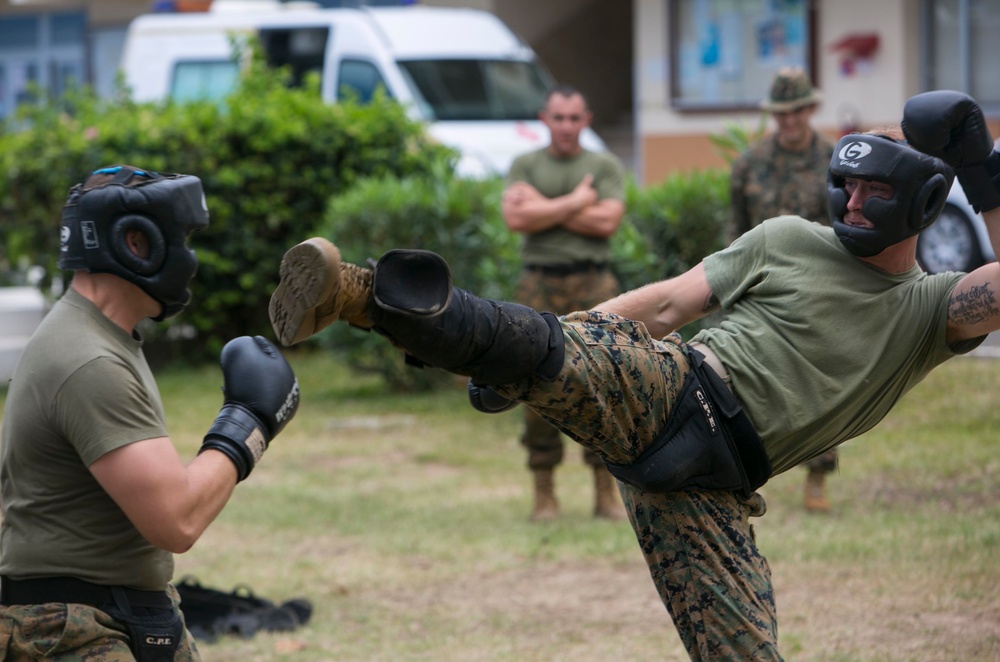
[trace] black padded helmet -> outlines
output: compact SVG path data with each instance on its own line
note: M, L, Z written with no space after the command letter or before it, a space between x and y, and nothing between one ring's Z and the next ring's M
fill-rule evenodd
M185 245L190 233L208 226L208 211L200 179L189 175L150 172L124 164L95 170L87 180L71 189L62 213L59 264L60 269L113 274L135 284L162 306L161 314L153 319L159 321L178 314L189 303L191 296L188 286L197 269L197 255ZM131 229L141 231L149 241L150 253L145 257L135 255L128 247L125 237ZM90 185L95 179L101 183Z
M832 225L839 239L850 252L860 257L868 257L879 253L889 246L917 234L936 220L943 208L954 177L952 169L941 160L918 151L888 136L877 134L847 134L839 140L834 150L828 174L829 210ZM874 224L873 228L852 227L844 222L849 196L844 187L846 178L885 182L893 186L895 192L891 198L868 198L861 209L864 217Z

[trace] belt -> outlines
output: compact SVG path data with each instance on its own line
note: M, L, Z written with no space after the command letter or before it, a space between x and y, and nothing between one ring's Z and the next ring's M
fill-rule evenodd
M51 603L64 603L83 604L97 607L115 603L113 590L122 592L131 606L159 608L172 608L173 604L165 591L151 591L101 585L70 577L50 577L17 581L3 575L0 579L0 605L6 606L17 605L29 605Z
M585 261L565 264L551 265L539 265L529 264L524 266L525 270L541 273L545 275L564 276L593 271L598 272L606 270L608 266L606 262L599 262Z
M714 352L705 344L698 342L689 342L689 346L704 355L704 362L709 365L722 380L728 388L732 391L731 377L724 365Z

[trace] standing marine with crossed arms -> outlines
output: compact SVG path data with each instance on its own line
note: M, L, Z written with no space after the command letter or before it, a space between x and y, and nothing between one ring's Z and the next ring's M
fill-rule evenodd
M549 146L516 157L510 169L502 199L502 214L508 228L522 236L523 267L517 283L517 301L533 308L561 314L588 308L613 297L622 291L610 265L610 237L618 230L625 211L624 171L620 162L610 153L588 151L580 142L581 132L591 124L592 114L583 95L573 87L560 86L550 90L539 116L551 135ZM555 487L555 471L565 455L562 434L529 408L524 408L524 429L519 441L528 450L528 465L534 482L534 502L530 519L534 521L552 520L561 514ZM608 519L626 519L615 482L599 456L583 448L583 461L592 468L594 479L594 517Z

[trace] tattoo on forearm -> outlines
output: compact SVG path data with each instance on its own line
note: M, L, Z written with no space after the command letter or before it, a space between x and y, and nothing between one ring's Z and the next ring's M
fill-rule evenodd
M987 282L986 284L974 286L964 291L954 294L951 298L949 304L949 316L952 323L962 325L974 324L983 322L994 316L1000 314L1000 310L997 306L996 294Z
M709 295L705 302L703 307L702 312L709 313L719 308L720 304L713 291Z

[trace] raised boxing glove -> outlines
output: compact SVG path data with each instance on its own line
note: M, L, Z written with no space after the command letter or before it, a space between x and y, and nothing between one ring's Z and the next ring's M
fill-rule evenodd
M219 414L206 435L199 453L211 449L224 453L236 466L239 482L248 476L272 440L294 416L299 404L299 386L291 368L279 350L262 336L243 336L229 341L224 347L220 357L223 379L224 404Z
M953 167L970 203L977 212L986 211L1000 206L1000 154L995 150L993 140L980 107L971 96L957 91L940 90L919 94L906 101L901 127L910 145L924 153L940 158Z

